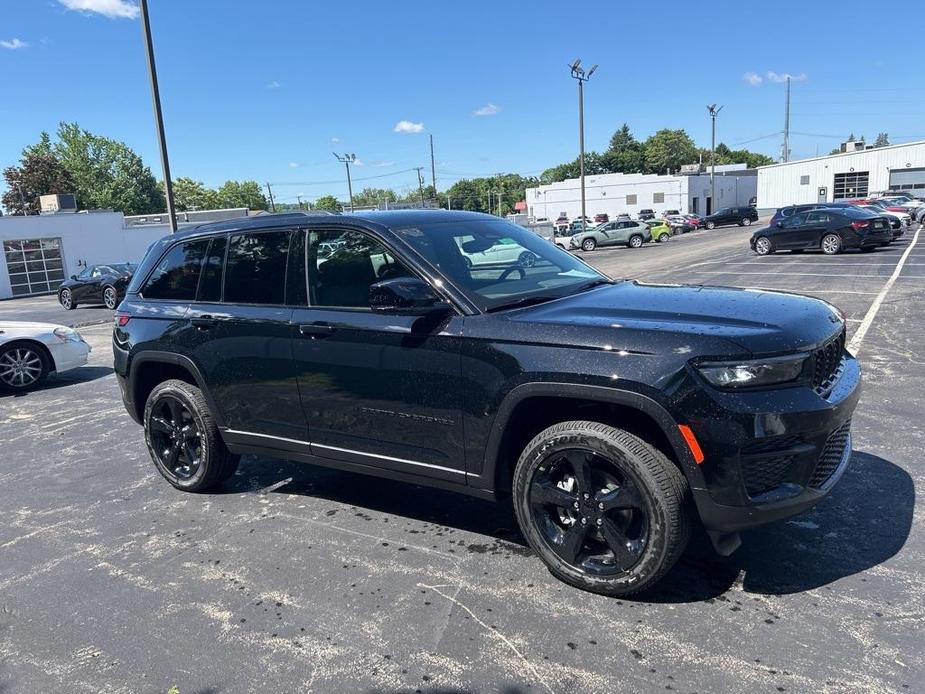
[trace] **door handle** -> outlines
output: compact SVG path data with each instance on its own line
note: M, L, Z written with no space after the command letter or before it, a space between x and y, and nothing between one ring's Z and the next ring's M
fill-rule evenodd
M203 315L191 319L191 324L200 330L208 330L215 326L217 320L209 315Z
M311 337L313 339L328 336L335 332L336 327L328 323L318 322L320 323L304 324L299 325L300 334Z

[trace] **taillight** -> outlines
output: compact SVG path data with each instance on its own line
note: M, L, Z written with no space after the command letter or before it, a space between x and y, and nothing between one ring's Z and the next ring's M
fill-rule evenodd
M131 318L130 314L120 312L115 314L115 321L117 326L122 327L126 326L129 322Z
M861 229L865 228L869 226L869 222L863 221L852 221L850 224L851 227L855 229Z

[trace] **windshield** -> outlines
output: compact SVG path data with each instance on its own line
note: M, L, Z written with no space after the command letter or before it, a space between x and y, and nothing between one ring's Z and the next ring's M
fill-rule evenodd
M108 266L118 273L129 274L133 273L137 267L133 264L125 263L123 264L112 264Z
M490 310L534 298L538 300L557 298L574 292L595 281L609 281L608 279L564 250L524 228L504 220L474 220L462 222L438 222L395 230L405 241L437 268L482 310Z

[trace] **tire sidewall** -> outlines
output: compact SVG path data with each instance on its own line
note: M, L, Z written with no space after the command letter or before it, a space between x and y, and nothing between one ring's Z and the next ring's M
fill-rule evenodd
M195 387L178 381L167 381L155 387L149 396L145 406L143 421L144 425L144 438L152 461L160 474L175 487L185 490L194 490L208 474L209 468L215 458L217 452L213 449L211 437L206 435L207 425L199 408L187 390ZM165 396L171 396L180 401L192 414L201 433L202 457L202 462L194 475L187 479L179 478L161 464L152 443L149 422L154 406Z
M607 594L638 591L646 575L661 575L661 565L667 560L669 552L666 513L653 492L644 469L632 464L632 453L623 449L619 444L581 430L567 430L545 440L534 440L522 454L515 473L514 484L514 508L520 527L532 549L542 558L553 575L571 584L578 584L589 591ZM605 577L596 576L581 571L563 561L548 544L533 521L529 492L532 481L537 471L549 457L562 449L586 448L604 456L635 482L643 498L648 518L648 540L641 559L632 567L623 573Z
M24 393L37 388L46 380L50 372L50 363L49 358L45 351L34 343L18 341L14 341L6 344L0 347L0 356L9 351L17 349L28 349L38 355L42 365L42 370L37 379L28 385L20 386L10 385L0 380L0 391L10 393Z
M73 293L68 289L66 288L61 290L58 297L59 303L65 310L72 310L75 308L73 298ZM65 305L64 300L65 293L67 296L69 301L69 305Z
M628 242L628 246L632 248L641 248L644 242L643 237L638 235L634 235L630 237Z
M820 245L824 253L828 255L835 255L839 253L843 248L842 241L841 237L835 234L826 234L822 239ZM825 247L825 240L830 237L835 237L838 241L838 246L836 250L831 252L827 251Z
M770 240L766 237L762 236L757 239L755 243L755 250L758 255L770 255L773 251L773 245ZM763 251L760 250L761 246L761 241L766 241L768 245L767 246L767 250Z
M593 251L596 247L596 242L592 239L585 239L581 245L582 250L587 251Z
M118 299L118 293L112 285L107 285L103 290L103 296L104 304L111 310L115 310L117 307L119 302ZM107 292L111 291L113 295L113 304L111 307L106 300Z

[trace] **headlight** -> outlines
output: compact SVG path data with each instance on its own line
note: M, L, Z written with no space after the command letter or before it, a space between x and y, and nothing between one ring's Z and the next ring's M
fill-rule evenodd
M63 342L83 342L82 336L74 329L66 327L55 328L53 332L55 336Z
M808 355L796 355L783 357L727 362L702 362L695 365L703 377L714 386L721 388L735 388L781 384L793 381L801 375Z

